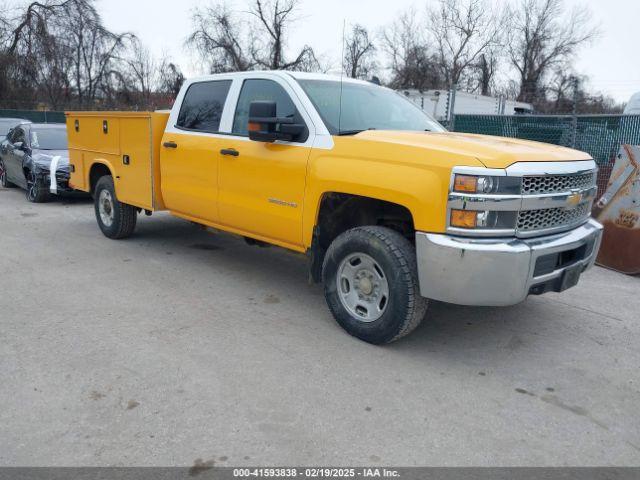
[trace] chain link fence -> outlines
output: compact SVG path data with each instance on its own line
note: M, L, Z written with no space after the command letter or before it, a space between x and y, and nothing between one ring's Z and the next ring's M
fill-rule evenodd
M598 179L599 196L604 193L621 144L640 145L640 115L517 115L513 116L497 115L455 115L450 126L451 131L470 133L492 135L538 141L577 149L586 152L592 156L600 168Z

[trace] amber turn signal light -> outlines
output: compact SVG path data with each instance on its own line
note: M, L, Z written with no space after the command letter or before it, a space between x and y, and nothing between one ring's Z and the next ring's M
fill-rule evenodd
M452 227L472 229L472 228L476 228L477 224L477 213L479 213L475 211L459 210L452 210L450 222Z
M475 193L477 190L477 185L478 177L474 176L464 175L456 175L454 183L454 191L457 192Z
M260 131L260 123L250 122L248 124L248 131L256 132Z

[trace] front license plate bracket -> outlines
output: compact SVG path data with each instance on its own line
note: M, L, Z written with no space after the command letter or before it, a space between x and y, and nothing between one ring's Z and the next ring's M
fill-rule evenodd
M573 287L577 285L579 281L583 269L582 265L577 265L566 269L562 275L560 285L559 291L561 292Z

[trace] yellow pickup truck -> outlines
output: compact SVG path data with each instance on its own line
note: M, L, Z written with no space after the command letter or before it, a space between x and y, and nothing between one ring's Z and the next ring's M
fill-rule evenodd
M311 279L323 283L327 303L336 320L349 333L369 343L382 344L397 340L412 331L425 317L428 299L466 305L504 306L522 302L529 295L564 290L575 285L583 272L592 266L601 240L601 226L589 217L596 190L596 163L583 152L527 141L447 132L443 127L398 93L371 83L322 75L287 72L249 72L207 76L186 82L170 112L69 112L67 118L73 187L93 194L98 225L106 236L117 240L133 234L138 214L164 210L190 221L243 236L251 243L269 243L308 255Z

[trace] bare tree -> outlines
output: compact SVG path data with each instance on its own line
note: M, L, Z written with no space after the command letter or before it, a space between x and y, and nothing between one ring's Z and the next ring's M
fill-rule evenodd
M571 112L575 107L574 102L583 92L582 86L586 81L586 77L580 77L570 70L556 69L552 77L547 86L547 90L550 96L549 101L550 105L545 110L555 113L564 113Z
M510 37L508 41L508 51L511 63L518 72L520 81L519 100L534 103L545 99L545 81L555 68L569 69L574 55L578 49L597 35L598 29L592 25L590 12L583 6L577 8L566 14L563 0L520 0L518 7L512 10L509 16L511 20L509 25Z
M411 9L403 13L382 31L381 38L382 49L387 54L391 76L390 86L394 88L414 88L420 90L431 88L441 88L445 86L445 81L440 71L434 54L428 50L426 41L421 34L421 29L416 12Z
M0 101L6 101L8 96L12 95L12 87L9 72L12 63L12 59L8 52L8 46L12 28L11 27L11 22L4 6L0 10Z
M18 20L10 35L10 40L7 49L7 53L11 54L15 53L21 41L26 39L39 29L46 28L46 18L47 14L58 12L68 6L73 0L58 2L59 3L47 2L42 3L38 1L33 2L28 5L23 15Z
M123 59L126 69L126 73L128 82L141 96L142 103L146 104L150 104L152 95L158 82L158 67L154 59L147 48L136 38L132 40L129 54Z
M160 63L158 75L158 93L167 96L173 101L177 96L185 80L185 77L178 66L167 57L164 57Z
M57 109L61 105L67 103L70 98L70 85L68 73L72 66L68 48L64 41L56 34L57 30L56 25L58 19L55 14L47 15L47 28L43 25L30 35L25 43L25 48L20 48L22 54L18 56L17 63L20 67L24 76L34 88L36 95L40 94L40 98L47 101L51 108Z
M6 44L8 38L10 34L11 28L11 24L9 16L7 12L7 8L4 4L0 4L0 52Z
M344 63L346 74L353 78L358 78L367 79L375 68L375 61L374 57L376 49L369 36L367 29L360 25L356 24L352 28L350 35L345 40L345 46Z
M430 39L436 47L439 66L448 85L452 85L460 83L464 74L476 64L480 56L491 46L497 44L498 40L499 25L494 21L496 17L485 0L440 0L438 7L428 9L428 30L430 34Z
M266 34L266 42L259 41L263 36L259 35L254 38L253 51L254 59L259 66L270 70L290 70L299 69L312 70L320 68L312 48L306 44L292 61L286 59L285 54L287 31L291 23L295 20L294 13L298 6L300 0L256 0L250 12L257 20L259 28Z
M327 67L322 66L321 62L316 55L314 50L309 46L305 45L297 57L294 61L284 65L282 69L289 70L294 70L304 72L313 72L326 71Z
M52 100L56 97L54 85L63 83L64 58L57 54L55 36L51 34L48 24L48 19L53 17L62 10L68 2L55 3L51 2L40 3L36 1L27 5L23 13L12 18L8 16L4 7L0 23L0 99L5 99L13 97L13 101L17 101L18 97L25 102L33 101L38 95L38 90L44 87Z
M87 0L70 0L65 7L67 19L65 23L66 27L64 35L67 40L71 53L72 65L72 82L80 107L94 103L115 61L120 60L123 53L134 36L130 33L116 34L107 30L102 24L101 18L92 3Z
M194 30L187 39L187 44L196 48L202 58L206 62L211 73L219 73L233 71L244 71L252 69L255 63L250 55L250 49L246 46L251 44L245 36L241 27L241 23L237 21L230 9L225 4L202 8L195 10L192 20L194 25Z
M487 51L479 56L478 60L474 67L475 69L475 74L477 85L475 89L479 91L481 95L487 96L491 94L494 84L495 77L498 70L499 62L498 54L494 51Z
M95 7L95 0L42 0L27 4L12 17L6 16L2 8L0 19L0 99L4 106L14 105L20 108L32 108L42 103L53 108L101 107L106 108L117 107L124 104L133 108L140 108L153 105L160 77L155 60L144 46L131 34L116 34L106 29Z

